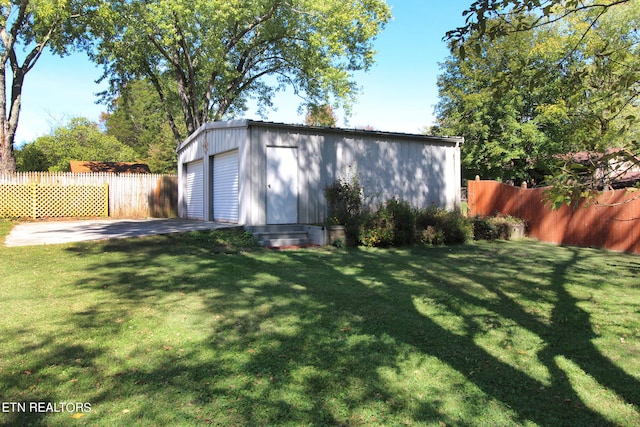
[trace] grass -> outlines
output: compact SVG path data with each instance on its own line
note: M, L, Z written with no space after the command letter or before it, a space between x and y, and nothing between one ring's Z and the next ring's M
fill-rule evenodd
M272 251L255 248L241 233L209 232L112 241L20 248L0 247L0 402L88 402L92 410L39 413L0 412L1 425L84 425L101 426L158 425L434 425L554 425L640 425L640 260L637 256L540 244L529 240L480 242L462 246L385 250L339 249ZM0 235L10 227L0 222Z

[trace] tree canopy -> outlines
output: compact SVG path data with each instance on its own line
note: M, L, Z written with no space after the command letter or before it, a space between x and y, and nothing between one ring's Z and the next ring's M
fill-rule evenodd
M564 163L561 154L579 151L604 152L613 147L624 147L633 152L640 131L638 110L640 71L640 9L638 0L605 2L598 8L595 2L540 2L516 1L510 2L476 1L470 10L486 18L471 22L450 40L451 56L443 65L438 82L441 98L436 110L438 125L435 132L464 135L463 160L467 179L477 174L485 178L541 181L546 173L555 177L547 181L578 194L608 185L601 180L584 180L585 173ZM491 10L499 4L506 7Z
M102 162L113 161L126 162L135 161L139 158L133 149L125 145L112 136L107 135L100 131L97 124L92 122L85 118L74 118L65 126L58 127L51 135L43 136L24 146L17 153L18 169L22 171L70 171L69 161L74 160L97 161Z
M0 0L0 171L15 171L14 141L19 119L24 81L27 74L36 64L45 48L49 48L56 54L65 55L73 45L83 40L89 18L95 8L95 0ZM6 92L9 85L10 91ZM11 83L7 84L9 78Z
M541 152L549 140L535 123L536 111L536 98L543 99L545 86L532 90L529 84L536 71L526 65L536 60L530 57L532 36L520 34L489 43L483 43L478 55L475 50L462 59L456 52L441 65L442 71L438 78L440 101L436 106L437 126L431 133L446 135L464 135L465 143L462 147L462 160L464 177L471 180L476 174L486 179L510 180L527 180L531 175L540 176L536 171L540 164L538 156L543 157Z
M325 104L323 105L313 105L309 106L307 113L305 117L305 124L309 126L336 127L337 122L337 118L333 110L330 105Z
M357 91L356 83L351 79L353 71L369 69L374 56L372 42L390 18L390 9L383 0L215 0L153 0L142 2L116 0L103 3L103 21L92 30L96 41L90 53L96 62L103 65L111 87L106 96L115 97L132 80L144 78L151 83L165 107L175 102L181 106L180 118L169 108L164 108L175 139L179 142L207 121L231 117L246 110L249 102L254 101L262 108L271 108L271 99L278 90L290 87L301 97L303 104L320 105L330 103L348 107Z
M165 112L164 107L152 85L147 80L136 80L128 83L123 89L118 97L110 104L110 113L103 113L102 119L106 130L106 134L114 137L135 151L139 159L147 163L153 173L175 173L177 169L177 156L175 150L176 145ZM179 111L179 106L173 106L175 111Z
M445 38L451 41L453 49L461 49L460 55L465 56L465 46L470 38L479 35L492 40L506 35L540 28L546 25L561 22L566 19L587 14L592 15L583 35L605 14L611 9L633 2L635 0L601 0L597 1L583 0L475 0L463 14L466 18L465 25L447 32Z

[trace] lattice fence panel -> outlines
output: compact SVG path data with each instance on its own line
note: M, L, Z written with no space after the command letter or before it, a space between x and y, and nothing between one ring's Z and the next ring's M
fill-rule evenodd
M4 184L0 184L0 217L7 218L34 217L33 193L35 189L35 185Z
M47 217L95 217L108 216L108 186L94 186L72 185L65 186L49 185L38 185L36 189L36 216L40 218Z
M109 201L107 184L99 186L91 185L41 185L33 183L31 184L0 184L0 217L11 218L27 217L34 218L57 217L108 217Z
M176 175L136 174L88 173L69 173L29 172L7 173L0 172L0 185L22 185L27 189L31 185L52 185L69 186L73 185L90 186L101 186L108 184L109 203L108 210L108 216L115 218L146 218L150 216L169 217L177 217L177 197L178 181ZM0 217L16 215L15 208L10 209L6 208L9 198L16 194L13 188L6 191L0 199ZM33 200L23 202L28 204L28 212L24 215L25 209L19 209L20 216L34 218Z

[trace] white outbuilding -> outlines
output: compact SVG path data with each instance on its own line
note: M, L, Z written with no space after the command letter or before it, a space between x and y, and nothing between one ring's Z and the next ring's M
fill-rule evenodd
M356 174L365 193L365 203L373 207L393 197L409 202L414 207L427 207L433 204L451 209L460 204L461 175L460 162L460 147L463 137L442 137L375 131L302 126L249 120L237 120L222 122L211 122L202 126L178 147L179 217L235 223L246 226L277 224L311 224L324 222L327 212L324 189L337 179Z

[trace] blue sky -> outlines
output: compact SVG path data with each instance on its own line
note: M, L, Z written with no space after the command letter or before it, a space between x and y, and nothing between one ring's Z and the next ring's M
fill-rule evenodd
M394 18L374 43L378 52L375 65L366 73L357 73L356 79L361 89L360 95L347 122L339 112L339 126L357 127L371 126L379 130L413 133L420 133L424 127L433 124L433 107L438 102L436 81L439 70L438 63L443 61L449 53L442 39L445 32L463 24L462 12L469 7L473 0L449 0L442 2L427 0L388 0ZM105 105L97 104L96 94L106 87L95 82L101 76L101 70L92 64L83 52L62 58L47 55L43 56L26 78L23 93L23 102L17 138L18 145L49 133L72 117L82 116L97 121L101 112L106 110ZM290 123L303 123L304 117L298 113L299 100L286 92L277 96L273 102L278 111L268 112L267 120ZM253 111L248 111L245 118L262 119Z

